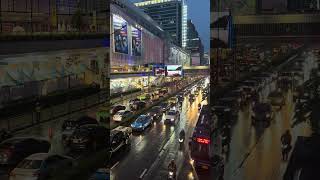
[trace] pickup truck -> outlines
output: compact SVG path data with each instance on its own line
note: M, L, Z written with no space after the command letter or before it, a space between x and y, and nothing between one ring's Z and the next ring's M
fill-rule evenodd
M132 129L129 127L119 126L116 128L111 130L110 135L110 154L115 153L119 150L123 148L127 148L130 149L131 145L131 139Z

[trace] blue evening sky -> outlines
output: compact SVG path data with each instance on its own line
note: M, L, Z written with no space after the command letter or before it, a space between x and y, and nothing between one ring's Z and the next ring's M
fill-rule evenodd
M210 44L210 0L185 0L187 1L188 9L188 19L191 19L193 23L194 23L202 41L204 45L204 50L205 52L209 52ZM142 0L129 0L132 2L139 2Z

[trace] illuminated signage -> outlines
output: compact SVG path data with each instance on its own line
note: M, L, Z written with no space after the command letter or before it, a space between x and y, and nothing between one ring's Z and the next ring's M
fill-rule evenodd
M114 46L114 51L120 53L128 54L129 50L128 45L128 37L127 26L127 22L121 17L113 14L113 20Z

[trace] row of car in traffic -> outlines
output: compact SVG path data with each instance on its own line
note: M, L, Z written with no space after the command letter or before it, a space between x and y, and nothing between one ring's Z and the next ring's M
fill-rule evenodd
M134 113L147 107L147 104L158 101L161 98L168 94L168 88L157 88L151 93L144 93L140 95L133 99L129 100L129 105L128 109L125 105L117 105L113 106L110 110L110 113L112 117L112 120L115 121L120 122L132 116L133 116Z

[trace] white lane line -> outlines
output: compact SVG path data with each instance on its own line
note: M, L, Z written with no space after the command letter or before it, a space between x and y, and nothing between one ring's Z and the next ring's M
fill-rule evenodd
M136 144L137 147L142 141L142 139L140 139Z
M119 163L119 161L117 162L110 168L111 170L116 167Z
M146 173L147 171L147 169L144 169L144 170L140 176L139 179L142 179Z

